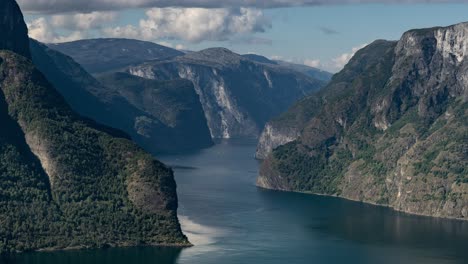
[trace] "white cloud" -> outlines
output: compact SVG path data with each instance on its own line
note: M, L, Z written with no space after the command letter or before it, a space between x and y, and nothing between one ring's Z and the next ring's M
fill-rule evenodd
M303 64L307 66L317 68L321 66L321 62L320 60L306 59Z
M114 12L91 12L93 13L83 14L55 15L44 17L40 17L33 20L28 23L27 24L29 31L29 36L42 42L51 43L64 42L82 39L90 36L90 31L100 29L102 26L112 22L117 18L117 14Z
M71 30L86 30L98 28L102 27L104 24L112 22L117 18L117 13L113 12L93 12L89 13L82 14L82 13L71 15L70 14L64 15L55 15L50 17L51 24L55 27L59 27Z
M178 44L174 47L178 50L185 50L188 48L184 45L182 44Z
M362 45L355 47L352 48L351 52L341 54L335 58L332 59L332 63L331 66L337 71L342 69L349 61L355 54L356 52L366 46L368 44L362 44Z
M132 8L146 8L155 7L159 8L168 7L178 7L225 8L251 7L260 8L271 8L297 6L324 5L346 4L369 3L441 3L454 2L463 3L467 0L17 0L24 11L35 13L57 13L72 12L85 13L94 11L113 10L120 10Z
M78 31L74 31L65 36L57 34L53 26L47 19L42 17L34 20L27 24L29 31L29 35L30 37L40 41L49 43L64 42L76 40L85 38L85 36L82 32Z
M328 71L334 73L339 71L343 69L343 68L355 54L358 51L366 46L368 44L363 44L358 46L351 48L350 52L347 52L339 55L334 58L325 61L317 59L300 59L296 58L292 59L281 56L275 55L277 56L271 56L270 59L275 60L282 60L288 62L305 65L311 67L317 68Z
M146 12L146 18L141 20L138 26L129 25L121 27L110 27L103 29L104 35L111 37L120 37L135 38L144 40L171 39L178 39L196 43L206 40L226 40L235 35L262 32L271 26L271 21L265 17L262 11L255 9L248 8L226 9L222 8L216 9L194 8L153 8Z

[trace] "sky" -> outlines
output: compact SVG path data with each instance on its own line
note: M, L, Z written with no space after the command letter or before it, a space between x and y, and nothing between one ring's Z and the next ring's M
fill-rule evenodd
M46 43L70 41L87 38L120 37L150 41L182 50L199 50L211 47L226 47L240 54L253 53L263 55L271 59L278 59L306 65L334 72L340 71L356 51L377 39L398 40L405 31L412 29L448 25L468 21L468 1L429 0L244 0L74 0L18 0L24 13L31 37Z

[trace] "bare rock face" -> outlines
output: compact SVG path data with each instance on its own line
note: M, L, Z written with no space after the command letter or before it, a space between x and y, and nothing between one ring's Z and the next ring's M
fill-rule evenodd
M275 125L271 123L267 123L260 137L259 142L257 148L256 155L255 155L257 159L264 159L277 147L296 140L299 136L299 130L296 128L292 128L288 127L284 128L280 126L278 129Z
M2 0L0 3L0 50L10 50L25 57L30 58L29 44L28 33L27 27L24 21L23 16L19 7L15 0Z
M213 48L198 52L190 53L170 60L154 62L149 62L134 66L130 66L127 71L133 75L148 79L163 80L168 80L180 78L190 80L193 84L201 102L212 138L258 137L266 123L273 117L284 111L295 102L323 86L326 82L315 79L307 75L280 65L262 63L254 61L223 48Z
M359 51L342 71L334 76L331 83L320 92L305 99L275 121L277 131L287 127L297 127L301 129L296 140L276 148L263 163L257 185L266 188L306 192L338 196L353 200L388 206L400 211L414 214L467 220L468 204L468 105L467 101L468 85L468 23L461 23L450 27L412 30L404 34L398 42L377 41Z

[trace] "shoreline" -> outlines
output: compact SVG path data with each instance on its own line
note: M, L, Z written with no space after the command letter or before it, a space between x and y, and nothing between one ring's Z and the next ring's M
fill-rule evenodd
M193 247L194 245L189 242L186 244L182 243L168 244L139 244L141 245L135 244L107 244L101 247L91 247L83 245L79 246L61 247L57 247L41 248L32 250L17 252L14 254L20 254L34 252L52 252L69 251L92 250L102 249L117 248L132 248L145 247L164 248L168 248L181 249Z
M267 190L280 192L291 193L297 193L302 194L311 195L341 199L354 202L359 203L380 207L391 209L392 211L408 215L409 216L416 216L420 217L431 218L435 220L445 220L458 221L468 223L468 218L460 218L446 217L436 216L424 214L408 212L397 209L389 205L379 204L375 204L377 203L363 201L336 195L321 194L317 193L303 191L299 191L280 189L270 188L265 186L261 186L255 183L256 188Z

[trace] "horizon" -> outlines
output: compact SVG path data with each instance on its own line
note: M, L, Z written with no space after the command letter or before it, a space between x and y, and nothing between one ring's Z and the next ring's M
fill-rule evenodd
M35 4L28 0L23 0L18 2L25 11L25 18L32 38L48 43L60 43L83 39L106 38L124 38L148 41L179 50L198 51L213 47L223 47L239 54L258 54L273 60L278 60L305 65L334 73L340 71L357 50L378 39L391 40L398 40L404 32L413 29L452 25L468 21L463 10L468 4L461 1L422 1L431 3L423 4L419 1L367 1L367 3L353 3L343 4L343 1L333 1L334 4L319 3L321 1L292 1L297 4L264 7L250 6L223 1L218 4L207 1L202 2L213 3L207 7L200 7L195 0L183 5L167 7L157 1L145 8L125 3L118 7L106 6L106 1L96 1L96 4L86 7L86 2L69 7L63 3L52 10L45 9L52 1L45 0ZM229 7L224 7L223 2L229 3ZM446 17L440 14L451 14Z

